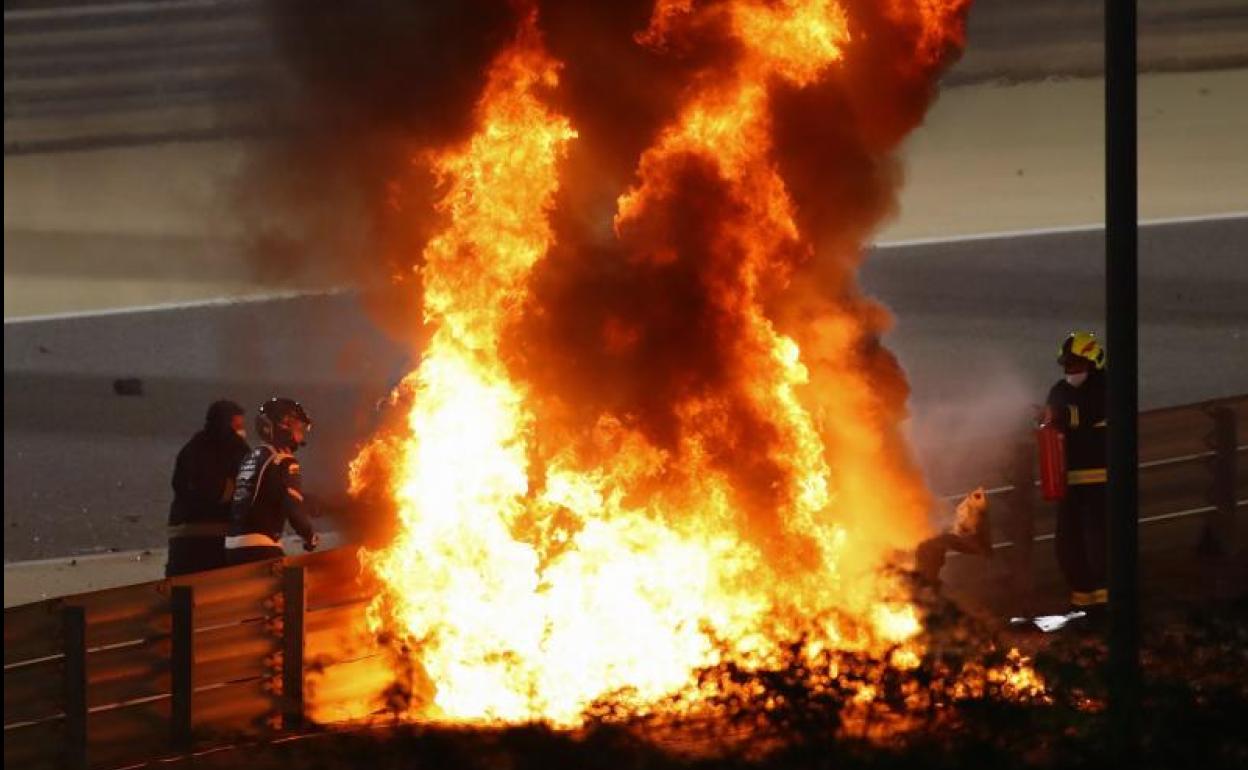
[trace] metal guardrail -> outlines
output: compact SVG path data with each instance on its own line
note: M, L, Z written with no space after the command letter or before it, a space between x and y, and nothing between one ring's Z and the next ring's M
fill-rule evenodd
M274 737L301 729L307 722L337 723L382 707L388 668L367 628L366 610L374 591L359 568L356 548L329 551L6 608L4 616L4 768L116 768L221 746L244 737ZM1248 513L1248 475L1237 472L1240 460L1248 457L1248 395L1142 414L1141 523L1185 523L1191 551L1236 550L1236 518ZM1030 436L1019 437L1013 451L1008 484L991 490L998 526L1009 537L995 548L1009 566L1009 591L1027 590L1039 569L1032 545L1051 537L1052 515L1036 498Z
M1140 518L1142 539L1180 541L1195 553L1207 555L1231 554L1243 548L1248 510L1248 474L1239 469L1248 462L1248 396L1238 396L1143 412L1140 416ZM1005 484L987 490L990 503L990 521L994 533L993 558L1004 561L1004 571L969 567L955 568L952 582L976 589L975 583L995 583L991 590L1016 596L1054 587L1060 581L1052 554L1038 555L1034 544L1054 540L1055 505L1039 500L1034 443L1030 434L1007 439L1011 443Z
M6 608L4 627L4 764L6 768L106 768L222 744L234 736L296 730L316 708L333 714L335 691L346 691L346 701L359 697L350 687L361 665L378 654L366 630L365 610L373 592L360 572L356 548L342 549Z

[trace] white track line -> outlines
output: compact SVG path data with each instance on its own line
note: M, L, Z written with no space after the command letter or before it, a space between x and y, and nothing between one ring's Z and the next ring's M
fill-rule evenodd
M1102 231L1105 223L1088 223L1086 224L1032 229L997 231L969 234L875 242L871 248L878 249L885 249L1002 239L1045 236ZM1235 211L1211 215L1140 220L1137 226L1142 227L1206 223L1235 220L1248 218L1248 211Z
M211 307L217 307L348 293L356 289L341 287L333 289L279 292L238 297L226 297L186 302L25 316L5 318L4 325L67 320ZM877 242L868 247L877 250L1001 239L1047 236L1072 233L1093 232L1104 229L1104 224L1087 224L1072 226L969 234L928 238ZM1140 227L1192 224L1248 219L1248 210L1213 215L1149 220L1139 221Z
M176 303L168 303L84 311L12 317L4 319L4 325L83 319L144 313L232 306L289 300L310 297L332 296L352 292L355 288L339 287L338 288L318 290L297 290L231 297L222 297Z

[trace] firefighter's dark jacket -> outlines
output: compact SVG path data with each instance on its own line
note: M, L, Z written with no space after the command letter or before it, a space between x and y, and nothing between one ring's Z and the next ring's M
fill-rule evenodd
M201 430L192 437L177 455L172 482L174 496L169 515L169 525L174 526L189 524L215 523L223 525L229 522L235 477L242 461L249 451L247 442L231 431L217 431Z
M1047 400L1049 419L1065 433L1068 476L1068 483L1074 485L1105 483L1107 454L1106 376L1103 370L1092 370L1081 387L1075 387L1062 380L1052 387Z
M311 539L313 528L303 506L300 466L293 454L278 449L268 444L262 444L249 453L239 469L231 510L230 536L261 534L279 542L287 520L303 539Z

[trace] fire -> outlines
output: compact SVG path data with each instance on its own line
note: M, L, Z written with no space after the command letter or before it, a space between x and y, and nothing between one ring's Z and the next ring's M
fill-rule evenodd
M828 367L825 358L850 356L871 333L847 310L820 312L789 334L770 310L816 253L776 158L772 114L777 92L809 87L831 76L854 39L850 17L834 0L658 1L638 43L661 52L691 30L718 28L735 53L695 76L674 114L638 160L635 183L618 197L613 229L627 268L663 270L684 264L691 250L708 255L696 280L728 378L714 385L686 388L667 405L674 426L662 441L629 411L602 410L586 423L559 417L558 401L515 373L517 325L541 308L533 277L557 242L551 220L560 192L560 173L578 134L570 119L551 106L562 66L546 49L536 10L525 11L517 33L491 64L470 138L424 157L439 185L443 228L424 248L421 273L426 321L436 328L419 365L399 387L411 403L404 430L374 439L351 466L356 488L382 473L400 522L395 541L363 558L385 586L370 615L375 627L404 639L433 688L414 716L442 721L579 723L588 707L603 700L640 708L696 686L695 672L726 660L763 666L799 635L827 648L892 650L893 665L911 668L921 652L909 642L921 629L916 615L874 571L885 555L881 538L854 531L843 514L849 506L906 523L921 517L926 492L903 458L887 460L896 422L872 405L870 374ZM601 350L626 356L654 342L654 331L638 318L610 316L601 324ZM924 26L914 56L927 56L955 18L928 0L905 18ZM715 203L705 222L673 220L693 189Z
M522 514L529 489L527 447L533 419L525 407L523 386L512 382L498 354L501 331L519 309L525 295L525 278L553 241L546 216L558 187L558 162L575 134L567 120L543 106L538 93L557 84L559 67L543 50L531 16L515 42L495 60L478 111L479 129L465 145L432 157L431 167L445 192L439 205L450 223L424 250L425 320L439 325L418 368L403 384L418 394L408 417L409 437L399 447L372 446L373 453L391 449L402 530L394 546L370 557L370 565L393 590L387 593L398 627L421 638L422 664L439 687L438 707L449 717L525 717L523 695L530 686L501 654L513 643L519 649L535 649L542 638L542 616L536 612L539 559L534 547L513 538L511 527Z

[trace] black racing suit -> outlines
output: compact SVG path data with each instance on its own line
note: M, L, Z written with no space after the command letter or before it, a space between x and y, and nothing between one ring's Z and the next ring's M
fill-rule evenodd
M300 467L294 454L263 443L249 453L239 469L232 505L230 531L225 543L228 563L238 564L283 556L281 539L287 520L306 543L313 537L313 528L304 509Z
M246 441L231 431L205 429L195 434L177 455L172 482L174 497L169 514L169 547L166 576L171 577L225 566L224 540L230 522L230 508L236 473L249 448Z
M1106 374L1101 370L1093 370L1079 387L1075 387L1063 380L1054 385L1049 394L1047 405L1047 418L1064 432L1067 461L1067 495L1059 504L1055 541L1056 553L1060 567L1072 592L1072 603L1077 606L1101 605L1107 602L1107 509L1106 505L1107 455Z

